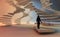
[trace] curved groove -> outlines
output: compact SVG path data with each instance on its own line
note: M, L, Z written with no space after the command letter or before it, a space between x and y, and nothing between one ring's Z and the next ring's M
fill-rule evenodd
M9 17L13 17L10 15L4 15L2 16Z

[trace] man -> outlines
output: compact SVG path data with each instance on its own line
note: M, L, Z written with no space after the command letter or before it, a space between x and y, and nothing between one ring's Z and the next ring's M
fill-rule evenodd
M40 16L38 15L36 20L37 24L37 28L40 29L40 26L39 28L41 21Z

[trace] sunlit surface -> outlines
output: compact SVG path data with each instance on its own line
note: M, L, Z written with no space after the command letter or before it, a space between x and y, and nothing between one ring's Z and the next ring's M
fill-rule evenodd
M3 24L5 23L0 22L0 26L6 26L6 24Z

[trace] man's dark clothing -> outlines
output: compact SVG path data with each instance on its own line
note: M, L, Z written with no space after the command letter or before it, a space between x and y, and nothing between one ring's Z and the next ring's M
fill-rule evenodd
M37 23L37 28L39 29L40 24L41 20L38 14L36 21Z

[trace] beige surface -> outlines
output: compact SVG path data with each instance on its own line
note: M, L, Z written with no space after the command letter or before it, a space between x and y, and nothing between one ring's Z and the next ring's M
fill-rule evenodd
M0 37L60 37L60 33L51 34L47 35L43 35L37 34L34 30L30 28L26 28L25 26L25 28L17 27L0 27Z

